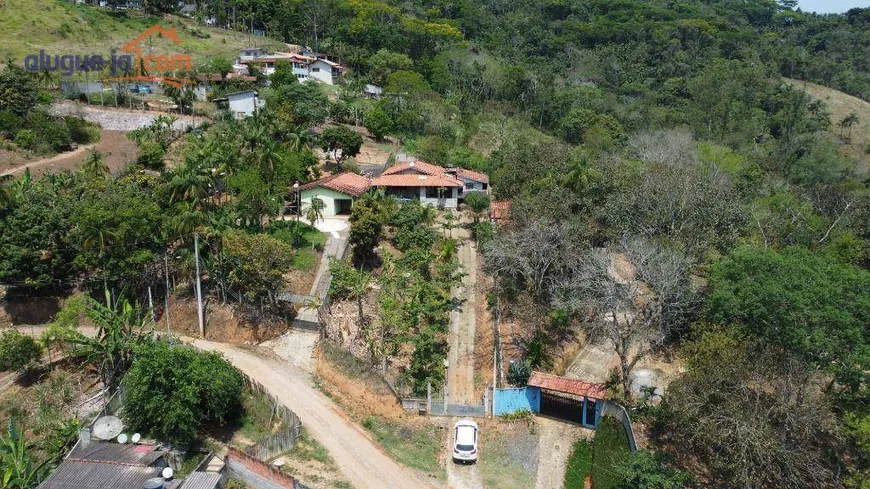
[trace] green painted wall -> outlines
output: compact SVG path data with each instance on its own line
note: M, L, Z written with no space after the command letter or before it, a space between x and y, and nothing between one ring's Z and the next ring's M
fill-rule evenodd
M334 217L338 208L335 200L345 200L349 199L353 200L352 196L321 187L303 190L301 196L303 212L310 205L312 197L318 197L324 202L325 206L323 213L323 217Z

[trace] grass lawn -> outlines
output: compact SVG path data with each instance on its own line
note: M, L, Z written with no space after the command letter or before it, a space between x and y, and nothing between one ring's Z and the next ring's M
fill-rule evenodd
M436 426L425 423L411 423L398 419L392 420L377 416L367 416L362 422L362 426L368 430L382 447L394 458L405 465L434 475L441 476L442 469L439 462L439 457L441 450L441 433Z
M42 48L49 54L95 54L108 55L112 49L119 50L125 44L153 25L158 24L165 28L175 28L183 44L176 46L172 41L153 35L149 42L156 52L183 52L191 54L195 65L203 62L210 56L237 57L241 48L248 47L253 42L247 34L198 25L191 20L175 16L157 17L145 15L138 11L132 10L126 13L113 13L107 9L77 5L67 0L28 0L24 2L0 2L0 55L5 62L6 56L11 56L20 64L28 54L38 54ZM255 43L277 49L282 44L258 36Z
M596 430L592 450L592 472L594 487L598 489L614 489L619 487L623 479L616 474L616 467L631 459L631 453L628 442L628 437L621 423L612 417L602 417L601 421Z
M327 240L327 236L309 224L300 221L298 236L296 232L297 221L276 221L269 226L269 234L276 238L281 240L295 248L297 252L294 258L294 268L304 271L313 271L317 265L317 249L322 250Z
M575 443L566 468L564 489L584 489L586 478L592 468L592 448L586 440L580 440Z

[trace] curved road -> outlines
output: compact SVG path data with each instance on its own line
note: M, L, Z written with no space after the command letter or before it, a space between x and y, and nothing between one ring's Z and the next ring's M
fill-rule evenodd
M200 349L221 352L234 365L259 383L286 406L298 415L307 429L330 453L341 470L356 489L422 489L439 487L423 476L399 464L382 451L363 430L341 413L332 401L314 387L309 376L287 362L264 358L244 350L225 344L196 339L185 339Z

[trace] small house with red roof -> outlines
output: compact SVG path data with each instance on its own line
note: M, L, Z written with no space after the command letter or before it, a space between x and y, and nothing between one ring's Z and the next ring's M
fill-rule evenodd
M350 214L352 204L356 199L370 188L370 178L351 172L345 172L328 176L301 186L298 189L303 211L310 205L314 198L318 198L325 204L322 211L323 217L331 217Z

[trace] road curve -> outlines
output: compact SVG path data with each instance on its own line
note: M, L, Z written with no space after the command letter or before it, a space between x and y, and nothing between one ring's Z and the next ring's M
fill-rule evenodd
M380 449L361 428L347 418L332 401L314 387L310 377L305 373L287 362L264 358L231 345L202 340L186 339L193 345L204 350L221 352L234 365L260 384L287 407L297 414L313 437L326 447L343 473L356 489L422 489L439 487L422 475L400 465Z

